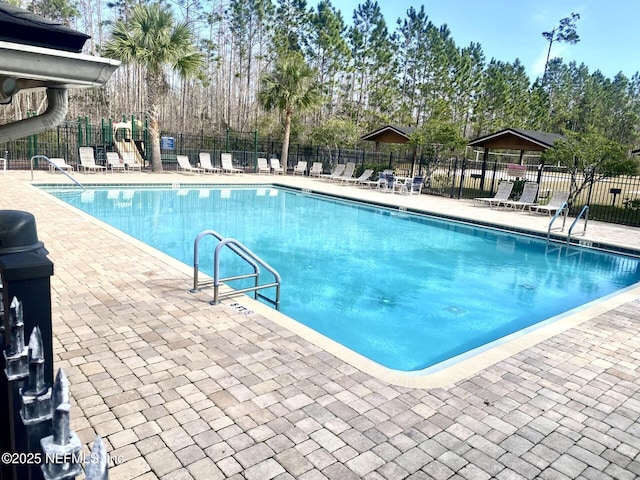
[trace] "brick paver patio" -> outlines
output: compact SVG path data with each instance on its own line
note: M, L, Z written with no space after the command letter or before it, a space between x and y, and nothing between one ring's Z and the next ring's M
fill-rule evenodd
M52 287L55 369L63 367L71 383L73 428L86 445L99 433L113 458L124 462L110 468L110 480L318 479L434 479L554 479L629 480L640 477L640 299L635 299L443 388L418 389L394 386L362 372L261 315L244 313L229 300L215 307L188 292L192 281L188 270L164 259L39 193L22 180L25 175L0 175L1 208L27 210L36 216L38 233L55 265ZM190 177L167 174L155 182L189 181ZM83 182L99 176L83 175ZM41 182L50 179L40 172Z

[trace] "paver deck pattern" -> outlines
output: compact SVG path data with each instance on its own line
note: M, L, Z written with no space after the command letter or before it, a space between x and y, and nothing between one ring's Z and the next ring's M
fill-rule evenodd
M233 299L215 307L188 292L191 280L188 273L65 206L33 190L24 171L0 176L0 208L27 210L35 215L39 234L55 266L52 289L55 368L64 368L72 387L72 427L87 446L99 433L112 457L123 462L110 468L110 480L323 479L437 479L566 479L629 480L640 477L640 299L635 299L445 388L417 389L395 386L369 376L260 315L247 315L232 307ZM202 178L171 174L144 174L76 175L83 181L141 182L240 181L222 176ZM461 202L421 196L398 197L393 201L441 204L452 213L470 208ZM638 241L638 230L612 226L612 241L632 245ZM482 212L502 222L518 222L513 212ZM590 230L602 236L608 227L595 224ZM36 180L47 182L56 177L39 172ZM270 181L246 174L244 182Z

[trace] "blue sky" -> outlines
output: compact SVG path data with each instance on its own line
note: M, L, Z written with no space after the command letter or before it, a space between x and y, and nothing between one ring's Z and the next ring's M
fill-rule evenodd
M437 26L447 24L458 47L468 46L470 42L481 43L487 62L492 58L512 63L518 57L532 80L542 75L548 44L542 36L542 32L551 30L560 20L573 12L581 14L576 26L581 41L575 45L554 43L550 57L561 57L566 63L573 61L587 65L591 73L599 69L606 77L612 78L621 70L628 78L640 70L640 34L637 24L640 17L640 0L425 0L377 0L380 6L390 31L395 30L397 17L404 18L407 10L412 6L418 11L423 4L429 19ZM333 5L341 11L346 21L351 24L354 9L365 0L333 0ZM313 0L307 4L315 5Z

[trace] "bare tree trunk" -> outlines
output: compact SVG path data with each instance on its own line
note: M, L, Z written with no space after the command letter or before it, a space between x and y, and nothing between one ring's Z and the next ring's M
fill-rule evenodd
M286 175L287 171L288 157L288 153L290 137L291 121L292 113L286 111L285 116L285 125L283 139L282 149L281 162L283 170L283 175Z

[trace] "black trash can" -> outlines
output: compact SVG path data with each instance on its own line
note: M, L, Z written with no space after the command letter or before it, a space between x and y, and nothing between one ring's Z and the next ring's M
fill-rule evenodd
M4 346L9 346L9 308L14 297L22 302L25 338L26 343L35 325L39 327L42 335L45 358L45 382L53 384L52 328L50 278L53 273L53 263L47 258L48 252L42 242L38 239L35 218L31 213L17 210L0 210L0 284L4 314Z

